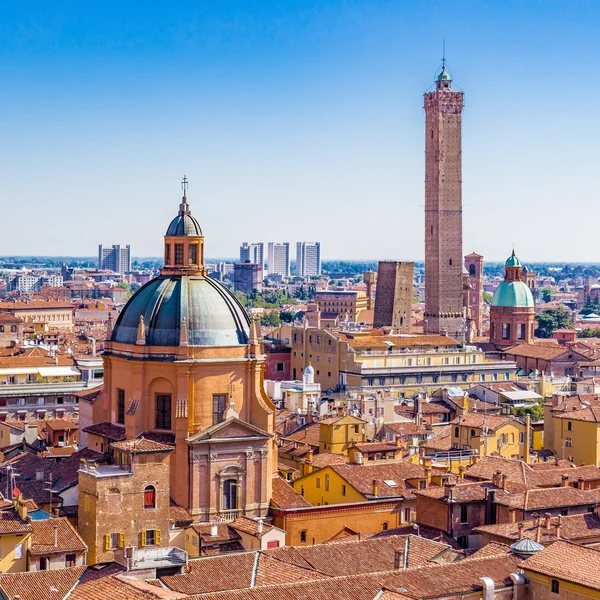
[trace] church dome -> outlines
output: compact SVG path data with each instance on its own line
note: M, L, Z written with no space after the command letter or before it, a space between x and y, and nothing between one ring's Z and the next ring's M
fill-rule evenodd
M513 249L513 252L509 258L507 260L505 264L506 267L521 267L521 264L518 258L515 254Z
M172 220L166 232L166 236L201 236L203 235L198 221L189 213L185 213L177 216Z
M144 321L146 346L178 346L182 340L182 320L184 316L187 333L187 343L191 346L231 346L248 343L250 323L246 312L231 292L219 282L205 275L190 276L184 275L159 276L146 284L135 293L121 312L113 328L111 341L130 344L136 344L140 315Z
M534 301L529 287L522 281L502 281L495 291L491 302L491 306L504 307L534 307Z
M438 81L447 81L451 80L451 78L447 71L446 72L445 67L443 67L441 72L440 73L437 78Z

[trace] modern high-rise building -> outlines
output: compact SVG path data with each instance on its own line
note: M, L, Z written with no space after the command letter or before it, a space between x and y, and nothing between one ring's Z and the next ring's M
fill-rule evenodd
M411 321L411 308L414 293L413 289L414 263L410 262L380 261L378 265L374 315L374 328L391 327L398 332L410 333Z
M445 69L445 60L441 71L436 80L435 90L424 94L424 106L426 119L425 210L425 332L432 334L447 333L450 337L460 340L464 338L463 284L462 277L463 254L462 249L462 202L461 139L463 92L452 89L451 75Z
M261 265L262 267L264 264L264 245L262 242L256 243L250 243L244 242L240 247L240 262L244 263L248 262Z
M131 263L131 254L130 245L123 247L119 245L114 245L111 247L104 247L99 244L98 257L98 270L109 270L120 273L130 272L132 270Z
M296 275L301 276L312 276L321 274L321 265L320 242L297 242L296 267Z
M276 242L268 242L268 274L276 274L288 277L290 276L290 261L289 242L278 243Z

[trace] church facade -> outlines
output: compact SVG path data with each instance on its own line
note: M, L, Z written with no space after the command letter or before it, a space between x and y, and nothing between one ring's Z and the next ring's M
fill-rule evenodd
M252 322L233 294L219 282L208 277L204 264L204 237L197 221L191 214L184 179L184 195L177 215L168 227L164 240L164 266L159 276L140 288L128 302L110 331L104 354L104 393L93 405L93 425L86 428L90 448L110 453L114 443L141 437L172 446L170 477L171 499L202 521L245 515L251 517L267 515L271 492L272 473L276 466L274 435L275 408L264 392L263 383L265 360L258 325Z

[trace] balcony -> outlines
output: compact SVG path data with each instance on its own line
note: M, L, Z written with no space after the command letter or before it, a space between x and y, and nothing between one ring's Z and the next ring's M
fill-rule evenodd
M218 514L218 518L224 522L230 522L242 516L243 512L241 509L237 509L233 510L229 510L221 511Z

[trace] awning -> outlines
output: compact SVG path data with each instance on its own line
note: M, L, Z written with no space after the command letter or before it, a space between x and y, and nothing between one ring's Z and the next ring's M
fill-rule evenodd
M79 376L80 374L79 370L73 366L52 366L50 367L38 367L37 372L43 377L68 376Z
M14 367L10 368L0 368L0 375L16 375L37 374L38 372L38 368L34 367Z

